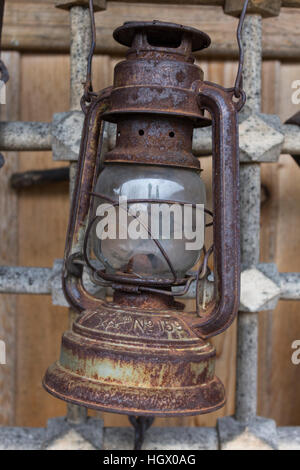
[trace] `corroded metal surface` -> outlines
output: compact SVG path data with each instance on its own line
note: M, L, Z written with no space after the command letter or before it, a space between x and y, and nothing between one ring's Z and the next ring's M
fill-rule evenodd
M214 84L206 82L199 82L194 85L199 94L199 105L211 111L213 118L213 135L214 139L213 156L213 187L214 199L213 203L214 223L214 265L216 284L215 288L216 294L214 305L205 319L193 323L194 327L199 329L201 335L208 337L218 334L225 330L233 321L237 312L239 303L240 275L239 217L239 169L238 152L237 105L232 98L235 90L226 90Z
M193 122L186 119L178 118L172 118L164 116L158 116L154 121L152 115L144 115L138 118L133 115L133 117L118 118L118 125L116 147L105 155L105 161L113 163L138 163L175 166L178 167L186 167L196 169L200 168L199 161L193 156L192 152ZM147 152L144 151L147 145Z
M208 47L210 40L207 35L192 28L156 21L151 22L132 22L126 23L114 32L115 39L131 48L127 52L127 59L117 64L114 73L114 84L110 97L110 105L102 117L107 120L118 123L116 148L105 156L105 162L119 162L146 164L171 165L198 169L199 164L192 154L192 137L194 128L210 125L211 121L203 116L203 111L199 108L192 85L195 81L203 79L203 71L194 62L192 51Z
M44 380L44 385L48 391L59 398L96 409L136 415L167 416L184 414L189 415L212 412L224 405L225 400L223 384L214 376L215 348L199 338L183 319L180 313L176 314L173 310L148 310L131 306L127 308L109 303L103 305L101 309L88 311L74 323L72 331L66 332L63 337L60 360L48 370Z
M156 22L126 24L115 32L115 37L130 46L126 60L116 65L114 85L100 94L93 93L90 66L82 106L86 116L82 140L75 194L72 205L65 255L63 282L65 294L72 307L83 313L63 337L60 360L48 369L44 381L45 388L52 394L69 402L97 409L134 415L167 416L200 414L214 411L225 404L224 387L214 373L215 349L204 339L219 333L229 326L236 314L239 299L238 152L237 113L245 101L240 89L239 100L234 101L238 88L227 89L203 81L203 73L193 64L192 50L208 46L209 40L205 34L177 25ZM104 163L124 163L132 165L140 163L144 164L187 167L199 172L199 163L192 154L192 136L194 127L206 125L210 122L203 116L206 108L213 117L214 207L214 242L215 296L206 311L183 313L181 305L172 299L171 285L188 285L190 278L178 279L170 263L170 272L175 276L164 282L140 278L124 272L106 273L102 270L94 273L99 280L115 289L114 302L105 303L85 291L82 281L83 262L93 270L87 255L89 231L93 220L89 214L93 190L98 172L102 133L101 124L103 119L117 123L117 143L115 149L105 155ZM202 264L204 272L211 249L207 251ZM197 280L203 272L200 266Z

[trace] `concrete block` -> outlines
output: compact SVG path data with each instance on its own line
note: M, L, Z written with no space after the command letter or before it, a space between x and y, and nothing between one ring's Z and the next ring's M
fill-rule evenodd
M80 6L88 8L89 4L89 0L58 0L55 5L57 8L69 10L71 8L75 6ZM95 12L100 11L106 10L107 4L107 0L93 0L94 10Z
M281 4L281 0L250 0L248 7L247 12L251 14L258 14L265 18L270 17L278 16L280 12ZM240 16L243 6L244 2L241 0L225 0L224 11L227 14L233 16Z
M259 417L257 417L249 423L243 424L237 421L232 417L226 417L218 420L217 427L218 431L220 450L278 450L278 436L275 421Z

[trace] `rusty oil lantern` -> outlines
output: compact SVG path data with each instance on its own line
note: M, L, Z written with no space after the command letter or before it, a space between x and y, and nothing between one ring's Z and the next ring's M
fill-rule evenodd
M235 88L225 89L215 84L203 81L203 72L194 62L193 52L209 47L210 39L206 34L191 27L157 21L147 22L128 22L114 31L115 40L129 48L125 60L115 66L113 86L97 94L92 91L89 74L82 103L85 117L77 177L72 205L64 260L63 285L67 300L80 314L70 330L63 335L60 359L47 370L43 383L46 390L58 398L93 409L137 416L169 416L192 415L212 412L223 406L225 401L224 386L214 374L216 351L207 339L223 332L234 320L239 304L240 253L239 240L239 166L237 114L246 100L241 88L241 66ZM200 163L192 154L192 138L194 128L210 125L211 121L204 116L204 109L212 115L213 141L213 248L199 250L196 254L185 251L183 240L168 239L128 240L120 238L99 241L95 235L95 224L100 217L94 209L103 200L120 211L118 196L127 196L129 206L135 204L190 204L194 210L197 203L205 204L205 194L200 175ZM196 312L183 312L181 303L174 300L186 292L193 281L198 284L208 274L207 263L212 252L214 256L214 296L203 310L198 298ZM87 291L82 280L84 266L88 268L95 284L112 287L114 293L111 301L101 300ZM117 127L117 145L100 160L104 121L115 123ZM197 271L189 271L202 255L203 262ZM95 254L91 259L91 244Z

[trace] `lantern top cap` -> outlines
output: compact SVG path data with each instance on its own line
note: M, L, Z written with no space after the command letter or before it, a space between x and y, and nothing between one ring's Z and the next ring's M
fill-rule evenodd
M121 26L114 30L113 36L116 41L125 46L131 47L135 36L143 31L147 34L151 33L157 38L160 36L163 45L170 44L169 47L176 48L180 46L182 34L185 33L191 37L191 51L198 51L207 48L211 43L210 37L205 33L195 28L167 22L163 22L156 20L145 22L141 21L137 22L134 21L126 22ZM155 45L159 46L159 40L157 40Z

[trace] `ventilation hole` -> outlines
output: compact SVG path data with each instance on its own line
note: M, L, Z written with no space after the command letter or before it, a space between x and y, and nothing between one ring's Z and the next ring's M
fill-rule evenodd
M147 32L147 39L148 43L150 46L159 47L172 48L176 49L176 48L180 47L182 40L182 35L180 36L177 31L165 31L164 30L163 35L161 31L153 30Z
M144 130L140 129L139 131L139 135L142 136L144 135Z
M169 137L173 138L175 135L175 134L172 130L169 134Z
M241 97L237 98L234 94L232 98L232 99L234 103L238 103L241 99Z

